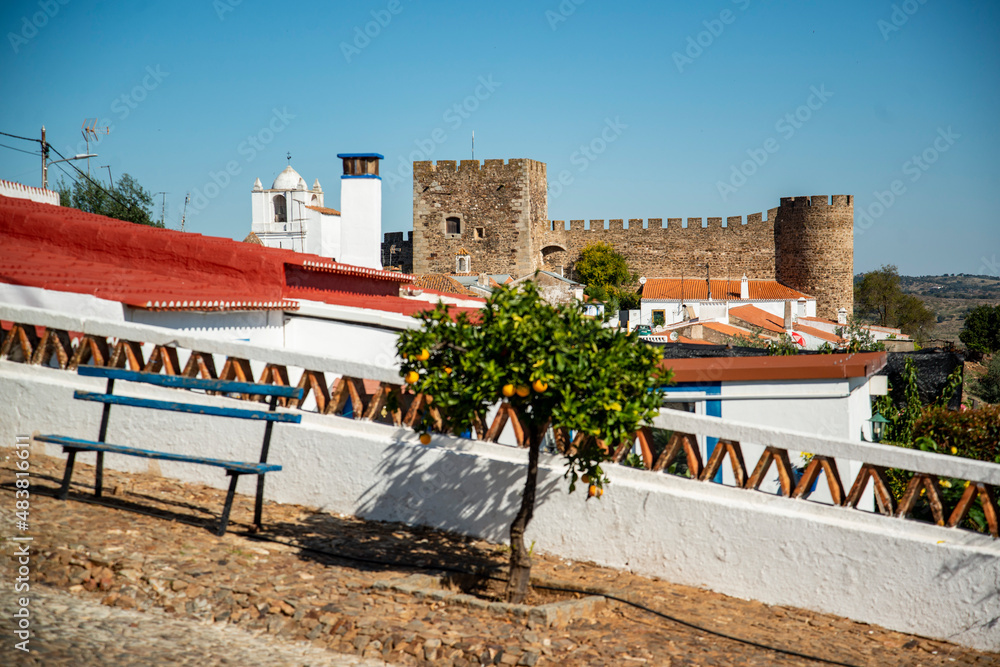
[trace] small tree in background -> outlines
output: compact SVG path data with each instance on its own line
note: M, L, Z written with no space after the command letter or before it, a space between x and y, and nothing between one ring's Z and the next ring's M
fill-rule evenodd
M606 242L598 242L587 245L581 252L580 257L574 265L574 270L579 280L588 286L586 291L588 295L607 304L609 311L639 308L640 297L634 288L639 276L629 270L625 257Z
M897 268L893 265L884 265L880 269L862 274L855 282L854 289L855 313L861 318L877 325L898 328L915 339L922 340L928 336L936 323L936 315L916 296L905 294L902 290Z
M397 346L403 361L401 372L414 391L430 396L441 418L441 431L454 434L468 430L500 401L508 401L517 411L525 430L528 464L521 505L510 528L510 573L506 591L507 601L517 603L525 599L530 579L531 557L524 543L524 534L532 518L536 499L539 453L548 428L563 428L590 436L577 448L565 452L570 492L579 479L588 485L588 497L600 497L608 480L600 465L614 453L615 444L631 440L640 424L655 417L662 401L654 388L669 381L670 372L658 370L662 356L658 349L640 343L636 337L600 327L600 323L584 316L578 304L549 305L542 300L534 283L528 282L517 289L498 288L488 300L477 324L461 313L454 322L443 304L418 315L424 327L401 333ZM426 434L433 426L427 412L420 428Z
M83 211L130 222L156 227L163 227L162 223L155 221L152 217L152 195L141 186L136 180L126 173L122 175L115 187L105 188L93 181L82 178L71 186L61 179L57 186L61 206L76 208Z
M982 355L1000 351L1000 306L979 305L966 316L962 330L959 335L961 342L965 344L969 351L981 357Z

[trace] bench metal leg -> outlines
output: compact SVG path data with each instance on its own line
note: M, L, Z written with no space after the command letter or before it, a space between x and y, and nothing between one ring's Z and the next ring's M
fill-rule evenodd
M62 485L57 496L60 500L64 500L67 498L70 484L74 467L77 450L72 449L69 450Z
M257 477L257 487L255 503L254 520L254 524L253 528L254 532L261 530L262 526L262 511L264 487L265 475L259 474Z
M236 488L239 474L231 471L226 471L231 477L231 481L229 487L219 527L216 533L220 537L224 535L228 525L230 512L231 510Z
M104 452L98 451L97 454L96 470L95 485L95 490L94 495L98 498L102 497L103 479Z

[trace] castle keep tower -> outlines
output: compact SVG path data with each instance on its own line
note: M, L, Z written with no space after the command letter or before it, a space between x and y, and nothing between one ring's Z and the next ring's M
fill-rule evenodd
M413 273L508 273L522 277L538 268L540 252L538 231L547 228L546 164L525 159L511 159L506 165L503 160L464 161L415 162L413 170Z
M782 198L775 222L775 278L781 283L817 298L817 316L837 320L837 310L844 307L850 315L853 311L853 195L834 195L831 202L827 196L795 197Z

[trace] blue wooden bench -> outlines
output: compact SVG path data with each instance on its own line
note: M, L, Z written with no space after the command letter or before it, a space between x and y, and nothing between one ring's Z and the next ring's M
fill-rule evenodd
M108 379L105 393L75 391L74 399L103 403L104 407L98 439L94 441L57 435L36 436L36 440L61 445L68 455L64 476L58 497L65 500L68 494L77 452L92 451L97 453L95 488L95 497L102 496L104 453L108 453L221 467L231 479L217 535L222 536L226 530L238 479L242 475L257 475L257 483L254 519L254 530L261 528L265 473L280 471L282 466L266 463L274 422L301 423L301 415L275 412L279 398L302 398L303 389L294 387L154 374L111 368L79 366L78 375ZM230 461L129 447L106 443L111 405L116 405L262 421L266 423L259 462ZM220 393L270 397L269 410L242 409L130 397L113 393L115 380L143 383L165 387Z

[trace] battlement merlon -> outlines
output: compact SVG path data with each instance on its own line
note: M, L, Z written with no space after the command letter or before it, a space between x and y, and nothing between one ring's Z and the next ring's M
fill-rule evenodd
M745 216L738 216L698 218L688 218L685 226L683 218L651 218L645 219L628 218L628 226L624 231L632 230L636 231L702 229L725 230L730 229L735 231L754 226L768 225L773 227L779 208L768 209L767 217L762 213L755 213ZM624 229L623 219L610 219L606 230L603 220L590 220L589 227L584 220L571 220L568 228L563 220L550 220L547 229L551 231L589 231L593 230L616 231Z
M535 160L520 158L512 158L506 162L501 159L488 159L481 162L477 160L440 160L436 162L428 161L413 161L413 171L415 175L422 174L487 171L492 170L510 169L518 171L526 167L530 170L534 170L544 173L546 168L546 164Z
M783 197L780 200L780 206L792 208L811 207L844 208L853 207L853 195L833 195L831 203L831 197L826 195Z

